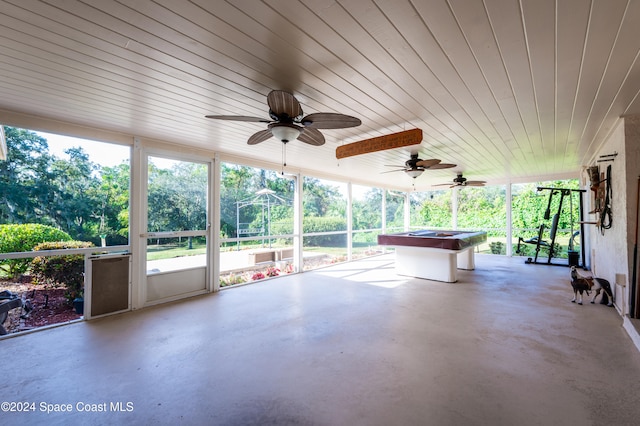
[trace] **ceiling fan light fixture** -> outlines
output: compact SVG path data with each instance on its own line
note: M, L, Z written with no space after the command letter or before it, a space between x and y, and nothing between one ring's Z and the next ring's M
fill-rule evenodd
M291 124L281 123L275 123L269 126L272 134L277 139L284 143L297 139L301 132L300 128L295 125Z
M413 169L409 169L405 170L406 174L415 179L416 178L420 176L423 172L424 171L423 169L415 168Z
M323 134L317 129L338 129L358 126L362 123L360 119L339 113L313 113L303 117L302 107L293 94L282 90L271 90L267 96L267 103L271 120L253 116L233 115L208 115L204 117L219 120L230 120L246 122L269 123L268 128L255 133L248 138L247 144L254 145L261 143L274 137L285 144L296 139L308 145L320 146L326 143Z

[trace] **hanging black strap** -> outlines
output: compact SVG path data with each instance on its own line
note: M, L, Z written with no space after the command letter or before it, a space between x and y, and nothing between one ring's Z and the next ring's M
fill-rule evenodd
M601 218L600 223L601 233L604 234L604 229L610 229L612 225L612 221L611 200L612 196L611 173L611 165L608 165L606 174L606 178L605 183L606 187L605 200L603 208L601 212Z

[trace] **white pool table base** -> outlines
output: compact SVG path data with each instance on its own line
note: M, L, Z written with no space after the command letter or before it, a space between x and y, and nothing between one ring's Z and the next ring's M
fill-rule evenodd
M446 282L457 282L457 269L471 270L475 269L474 253L473 246L463 250L449 250L421 247L399 246L395 246L395 266L396 274Z

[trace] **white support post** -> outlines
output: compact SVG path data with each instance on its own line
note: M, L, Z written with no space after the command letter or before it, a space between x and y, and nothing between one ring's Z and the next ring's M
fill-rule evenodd
M303 272L303 248L303 199L303 180L302 175L299 173L294 176L295 182L294 202L293 245L294 252L293 256L294 268L295 272Z
M221 167L219 155L217 152L213 159L213 165L211 173L211 178L209 182L209 195L211 200L209 204L210 216L208 219L208 229L209 227L208 239L210 246L208 251L210 255L208 264L211 265L211 277L212 283L210 291L217 292L220 287L220 222L220 209Z
M505 188L506 192L505 196L506 212L506 255L510 257L513 255L513 249L512 245L513 237L512 214L512 185L510 181L506 183Z
M352 260L352 252L353 234L352 230L353 226L353 222L352 213L353 212L352 205L353 198L352 195L352 183L348 181L347 186L347 260L350 261Z
M131 274L132 284L132 309L134 310L143 307L146 301L146 255L141 238L141 234L146 231L146 211L143 207L147 204L144 199L146 193L147 183L146 185L147 174L140 140L136 137L133 142L133 148L131 153L130 190L130 198L129 221L130 225L129 242L131 247L132 261L132 268L133 274Z

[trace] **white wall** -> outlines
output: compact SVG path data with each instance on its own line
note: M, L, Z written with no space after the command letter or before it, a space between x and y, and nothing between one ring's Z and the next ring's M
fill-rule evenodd
M620 121L605 144L601 148L589 166L598 165L601 173L606 174L607 166L611 165L611 181L612 193L611 197L612 227L601 232L596 225L587 225L587 234L590 240L591 256L591 265L594 275L606 279L612 284L618 309L624 314L628 314L629 286L631 282L633 263L633 255L638 179L640 171L640 117L626 117ZM588 200L585 214L593 209L594 192L588 191L585 195ZM602 156L614 154L618 153L613 161L597 162ZM585 221L597 221L598 214L586 214ZM589 180L585 173L585 177L588 188Z
M628 203L627 214L628 229L627 236L629 250L628 255L629 268L628 283L626 289L625 301L627 301L631 286L636 284L631 282L633 263L633 247L636 240L636 219L640 213L638 210L638 193L640 190L640 116L633 116L625 117L625 138L626 190ZM638 261L638 276L640 276L640 261Z

